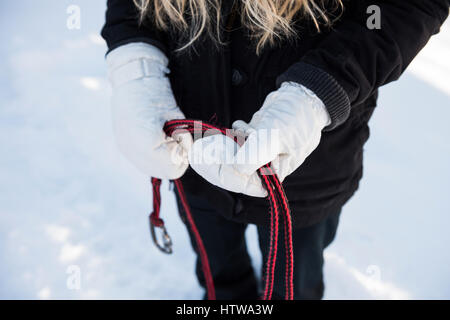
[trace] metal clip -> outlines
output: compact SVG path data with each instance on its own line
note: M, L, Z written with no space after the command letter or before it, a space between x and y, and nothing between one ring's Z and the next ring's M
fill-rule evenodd
M159 243L156 235L156 231L155 230L156 226L150 222L150 228L152 239L157 248L161 250L163 252L167 254L171 254L173 252L172 247L172 241L164 225L157 227L161 229L162 229L162 245Z

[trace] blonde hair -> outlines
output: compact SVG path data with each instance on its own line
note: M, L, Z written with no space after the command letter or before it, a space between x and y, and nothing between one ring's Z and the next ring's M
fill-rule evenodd
M332 16L337 17L336 12L343 9L342 0L236 0L241 5L240 9L242 25L249 29L256 40L256 51L258 52L267 45L272 45L279 39L289 39L294 37L296 33L293 27L296 17L310 18L318 32L321 25L330 26L334 20ZM158 28L165 30L171 27L186 34L187 42L177 50L183 50L191 46L205 32L218 43L222 43L220 38L221 12L220 2L229 0L133 0L140 13L140 20L142 21L151 14L153 20Z

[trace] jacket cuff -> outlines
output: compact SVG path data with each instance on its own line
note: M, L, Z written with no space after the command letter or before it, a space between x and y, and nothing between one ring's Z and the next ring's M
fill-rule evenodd
M284 82L293 81L302 85L315 93L318 98L320 98L326 107L331 119L331 124L326 127L323 131L331 131L346 121L349 116L351 108L349 97L339 83L330 75L321 69L309 64L298 62L293 65L276 79L278 88Z

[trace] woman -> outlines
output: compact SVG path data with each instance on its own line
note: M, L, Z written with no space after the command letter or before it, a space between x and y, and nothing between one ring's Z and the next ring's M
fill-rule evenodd
M376 105L378 87L397 79L433 34L438 32L449 11L449 0L371 1L357 0L109 0L103 35L109 47L107 58L109 75L113 88L113 122L118 145L127 158L146 174L163 179L181 179L198 228L206 248L218 299L252 299L258 297L258 287L247 251L244 234L247 224L257 224L262 257L267 260L268 234L267 195L255 171L269 161L283 183L293 214L294 294L295 299L320 299L323 295L323 251L334 239L341 209L357 189L362 175L363 146L369 135L368 122ZM215 135L193 141L190 133L167 138L162 129L165 121L185 118L213 121L219 126L235 129L248 138L239 149L232 140ZM283 259L279 259L275 275L274 298L284 298ZM205 281L198 261L197 272L200 283L204 286ZM371 18L382 22L379 28L368 23ZM211 162L194 161L206 156ZM263 132L269 132L270 139L264 139Z

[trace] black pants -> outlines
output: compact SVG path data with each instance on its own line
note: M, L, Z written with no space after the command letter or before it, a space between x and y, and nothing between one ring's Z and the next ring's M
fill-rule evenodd
M210 265L215 287L217 299L225 300L232 299L258 299L260 295L257 282L247 249L245 237L246 224L234 222L223 217L220 213L220 208L214 208L207 199L197 196L186 194L192 212L193 218L204 243ZM323 251L334 239L338 224L340 211L317 224L306 228L293 230L294 270L294 299L321 299L324 293L323 272ZM284 281L285 263L284 259L278 258L275 272L275 280L273 294L273 299L282 299L284 295ZM259 245L265 263L267 256L267 251L269 240L269 228L258 226ZM205 288L205 280L202 272L200 260L197 256L196 274L201 285ZM195 240L188 226L192 247L197 252ZM181 216L185 221L185 213L178 199L178 205ZM280 241L279 252L284 252L284 241ZM283 237L283 228L280 228L280 236Z

